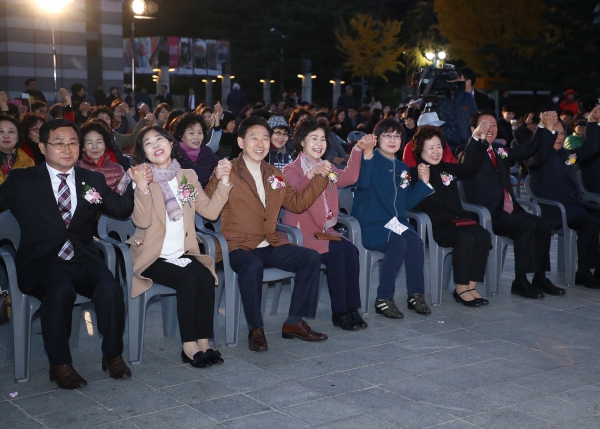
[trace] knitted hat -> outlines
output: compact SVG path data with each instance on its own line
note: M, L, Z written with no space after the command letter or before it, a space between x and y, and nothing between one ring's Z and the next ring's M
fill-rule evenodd
M290 134L293 130L292 127L288 125L284 118L285 117L273 115L267 121L269 125L273 130L276 128L283 128L287 129Z

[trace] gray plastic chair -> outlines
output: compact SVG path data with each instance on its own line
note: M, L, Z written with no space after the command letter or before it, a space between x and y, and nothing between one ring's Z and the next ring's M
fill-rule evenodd
M23 294L18 287L14 253L20 245L20 228L18 222L10 212L0 213L0 241L9 241L13 245L5 244L0 247L0 258L4 263L8 280L8 288L12 303L6 361L14 360L14 373L16 382L26 382L29 378L29 363L31 347L31 328L32 318L39 308L41 304L39 300L31 295ZM69 339L70 348L77 349L79 342L79 331L81 319L81 305L91 300L78 294L75 301L72 316L71 335ZM115 253L111 246L96 239L94 243L97 248L102 251L106 264L114 275Z
M553 230L553 234L558 235L558 251L557 253L558 259L557 263L558 271L565 271L565 282L567 286L571 286L575 284L575 277L577 266L577 238L576 231L569 228L567 222L566 209L560 202L541 198L536 196L531 187L530 182L530 175L525 178L525 187L527 192L530 197L531 201L541 205L543 211L543 205L556 207L561 213L561 227L557 229Z
M135 227L131 220L123 221L110 218L104 215L100 219L98 228L99 234L103 239L118 249L123 259L125 272L124 276L126 284L129 315L128 322L129 346L129 362L134 365L142 362L147 303L155 296L160 295L161 299L163 326L163 335L168 336L176 335L178 324L176 290L154 282L152 287L142 294L134 298L131 297L131 291L133 276L131 253L128 245L123 243L135 233ZM203 242L208 255L214 258L216 253L213 239L208 239L202 233L199 237ZM219 343L217 326L218 306L216 302L214 313L215 325L213 341L216 348ZM215 294L220 298L224 281L220 281ZM120 241L115 240L108 235L112 233L118 235Z
M239 323L241 307L241 297L237 281L238 276L231 268L229 261L229 253L227 243L225 239L220 233L221 222L220 218L215 221L211 221L203 218L197 214L196 219L196 230L218 241L222 251L222 258L224 281L226 313L226 345L230 347L237 346L239 335ZM294 282L294 273L274 268L266 268L263 273L263 289L261 307L263 314L265 310L268 282L274 282L278 283L289 278L293 288ZM296 229L282 224L278 222L276 225L278 231L284 232L288 234L295 234ZM208 224L213 226L214 230L207 228Z
M354 143L359 141L359 140L367 134L363 132L355 130L350 132L347 137L347 141L350 143Z
M339 212L350 216L353 204L353 193L351 187L346 187L338 190L338 200Z
M594 193L591 192L586 189L582 179L582 174L580 170L578 170L577 173L577 178L582 194L583 199L584 199L589 202L595 203L600 205L600 194Z

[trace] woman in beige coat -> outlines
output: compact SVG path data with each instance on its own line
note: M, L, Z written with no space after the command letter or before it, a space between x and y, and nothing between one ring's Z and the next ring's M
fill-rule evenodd
M145 192L135 191L135 203L132 219L137 231L127 242L131 247L134 275L132 287L132 298L148 290L154 282L176 289L178 318L183 347L181 355L182 361L196 367L204 367L223 362L219 352L209 348L208 339L213 336L214 285L218 282L214 269L214 261L211 257L200 254L195 232L195 213L212 220L217 218L226 202L231 188L229 181L231 163L227 160L221 160L216 169L216 175L220 182L211 199L206 196L193 170L181 169L177 159L177 146L172 136L160 126L150 126L143 129L137 137L134 152L135 163L149 163L153 173L153 180Z

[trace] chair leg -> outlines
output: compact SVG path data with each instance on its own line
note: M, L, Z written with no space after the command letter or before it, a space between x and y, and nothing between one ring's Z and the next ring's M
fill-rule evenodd
M361 302L361 308L360 310L362 314L367 315L369 310L369 306L368 299L369 295L370 279L371 270L369 264L367 264L367 257L366 252L360 252L359 257L360 261L359 280L359 287Z
M237 274L231 270L232 274L230 277L225 279L226 311L226 342L227 346L237 346L239 331L239 317L241 309L241 297L237 280Z
M143 294L135 298L129 298L128 338L129 360L129 364L137 364L141 363L143 348L143 340L145 328L145 319L146 295Z
M268 288L268 283L263 283L262 286L261 306L261 314L264 318L268 293L269 286Z
M220 345L220 340L218 332L218 328L219 310L222 297L224 289L223 284L224 284L222 276L219 276L219 286L216 288L215 293L214 317L213 324L213 349L218 349Z
M565 253L565 237L562 235L558 235L557 254L557 271L560 272L564 272L566 267L565 266L565 259L567 255Z
M441 297L442 293L442 265L440 259L442 256L442 252L440 248L431 249L433 247L437 247L430 244L430 249L429 253L430 259L430 268L429 272L430 278L430 297L432 305L437 306L441 305L442 299Z
M176 295L162 295L161 298L162 313L163 325L163 332L164 336L168 337L175 336L177 331L178 324L177 311L177 302Z
M30 306L26 305L24 311L19 314L13 311L11 318L12 332L14 352L14 361L15 381L20 382L26 382L29 378L29 366L31 343L31 320L33 315Z
M280 281L275 284L274 291L274 293L271 312L270 313L271 315L275 315L277 314L279 301L282 289L282 282ZM264 304L266 307L266 303L265 290L263 286L263 296ZM263 309L263 315L264 313L264 307Z
M82 313L81 305L75 305L73 308L72 313L71 334L69 340L69 345L70 349L77 349L79 345L79 337L81 318L81 311Z
M453 256L452 253L449 253L444 260L443 267L442 281L442 285L444 289L449 289L450 287L451 282L452 266L452 260Z

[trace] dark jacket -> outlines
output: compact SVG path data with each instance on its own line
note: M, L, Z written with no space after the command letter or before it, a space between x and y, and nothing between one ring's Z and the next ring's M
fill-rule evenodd
M234 115L238 116L243 108L246 104L246 98L243 92L239 90L232 90L227 96L227 107Z
M592 123L589 123L586 129L584 140L584 145L574 151L578 153L578 160L582 174L582 178L585 188L591 192L600 194L600 125ZM585 145L586 149L582 149Z
M481 169L474 177L463 181L466 200L471 203L484 206L488 209L493 217L498 214L503 210L504 202L504 189L507 190L513 202L514 207L522 210L522 208L516 201L510 180L510 169L514 162L523 159L531 158L539 145L538 138L529 141L525 146L511 148L505 147L500 144L492 144L492 148L495 152L498 165L498 170L494 165L490 157L484 157ZM464 152L459 156L459 163L469 163L472 156L477 156L473 153L476 149L476 145L468 145ZM508 155L504 158L498 154L498 150L503 149Z
M169 106L173 107L173 98L170 92L165 92L165 94L160 94L156 96L156 100L158 104L163 103L163 102L168 104Z
M498 121L497 125L498 127L498 131L497 138L502 139L506 141L509 146L514 138L513 133L512 124L508 121L502 117Z
M215 153L203 143L199 155L194 163L183 150L179 149L180 155L179 162L182 169L190 169L194 170L198 177L198 180L204 190L212 174L218 163L218 159Z
M478 110L488 110L495 111L495 100L491 99L484 93L475 89L474 92L474 99L477 106Z
M364 247L368 249L374 249L388 242L391 231L384 226L395 216L399 222L412 229L405 215L405 210L410 210L424 198L434 192L425 183L419 180L414 184L403 185L405 173L409 175L409 167L403 162L397 159L391 160L375 150L373 156L370 160L362 159L359 178L356 184L352 214L360 222L362 239Z
M468 158L468 162L461 164L449 163L442 161L436 165L432 165L417 157L417 165L421 163L430 165L430 176L429 183L436 191L422 200L415 206L414 210L426 213L431 220L435 242L444 247L452 247L454 243L446 242L443 238L447 237L445 230L449 228L457 228L449 221L453 219L470 217L463 209L457 183L461 180L470 179L478 173L487 154L487 142L471 139L466 148L473 155ZM410 168L413 183L418 180L417 167ZM445 172L454 177L445 185L442 176ZM468 146L474 146L472 151Z
M133 210L133 187L129 185L124 195L120 196L108 187L103 174L84 169L75 166L76 197L78 203L68 229L65 225L53 192L50 176L45 163L34 167L12 171L5 183L0 186L0 211L10 210L21 226L21 241L17 254L16 262L20 288L23 293L30 293L36 286L40 273L44 272L44 268L57 260L59 251L68 238L72 243L75 251L75 258L89 258L105 264L92 242L98 210L112 217L124 219L130 216ZM99 204L92 204L84 198L83 182L101 194L103 202Z

